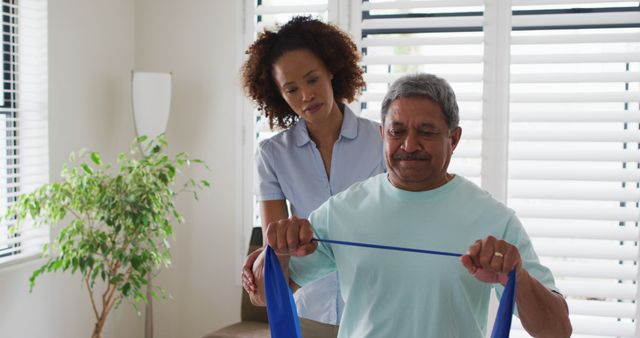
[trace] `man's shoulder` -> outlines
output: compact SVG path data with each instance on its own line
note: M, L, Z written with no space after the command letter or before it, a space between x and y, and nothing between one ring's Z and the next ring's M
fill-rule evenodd
M468 179L460 175L456 175L456 179L460 181L458 187L462 192L470 197L477 198L487 198L494 199L489 192L483 189L475 183Z
M484 209L492 209L498 212L505 212L509 214L513 214L513 210L509 209L506 205L495 198L488 192L466 178L460 176L458 177L461 181L457 190L457 196L469 206Z

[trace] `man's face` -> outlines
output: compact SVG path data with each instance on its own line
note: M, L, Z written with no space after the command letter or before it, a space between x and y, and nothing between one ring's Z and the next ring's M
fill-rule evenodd
M424 98L409 97L397 99L390 104L389 111L381 128L381 133L384 143L384 154L388 169L389 179L394 186L401 189L411 191L422 191L436 188L448 182L447 168L454 150L457 145L461 135L461 128L457 128L450 133L441 109L434 101Z

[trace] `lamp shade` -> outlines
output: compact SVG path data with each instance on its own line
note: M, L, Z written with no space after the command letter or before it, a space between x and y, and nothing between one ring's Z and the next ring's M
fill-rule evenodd
M132 101L134 120L136 132L138 136L146 135L153 138L165 132L170 111L171 97L171 73L143 72L138 72L134 71L132 74Z

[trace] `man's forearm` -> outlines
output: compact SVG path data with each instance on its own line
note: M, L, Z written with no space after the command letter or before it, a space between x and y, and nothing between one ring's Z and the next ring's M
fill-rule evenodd
M570 337L572 330L571 324L568 315L568 308L566 302L561 295L550 291L532 276L527 271L523 269L517 279L516 292L516 301L521 322L526 331L531 335L535 337L550 338L559 338Z

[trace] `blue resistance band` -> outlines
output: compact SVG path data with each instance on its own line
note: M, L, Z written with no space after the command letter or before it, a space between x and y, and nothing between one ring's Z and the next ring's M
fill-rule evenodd
M264 270L266 302L271 334L271 338L301 338L296 306L292 294L281 270L277 257L271 247L267 245ZM515 298L516 276L514 270L509 273L509 277L501 298L492 333L491 338L508 338L510 330ZM324 239L314 239L314 241L342 245L418 253L441 255L446 256L461 257L461 254L455 253L372 244Z
M284 275L281 270L279 262L272 248L267 246L265 255L264 270L264 282L267 307L267 312L271 335L272 338L301 338L301 334L295 302L287 281L285 281Z

